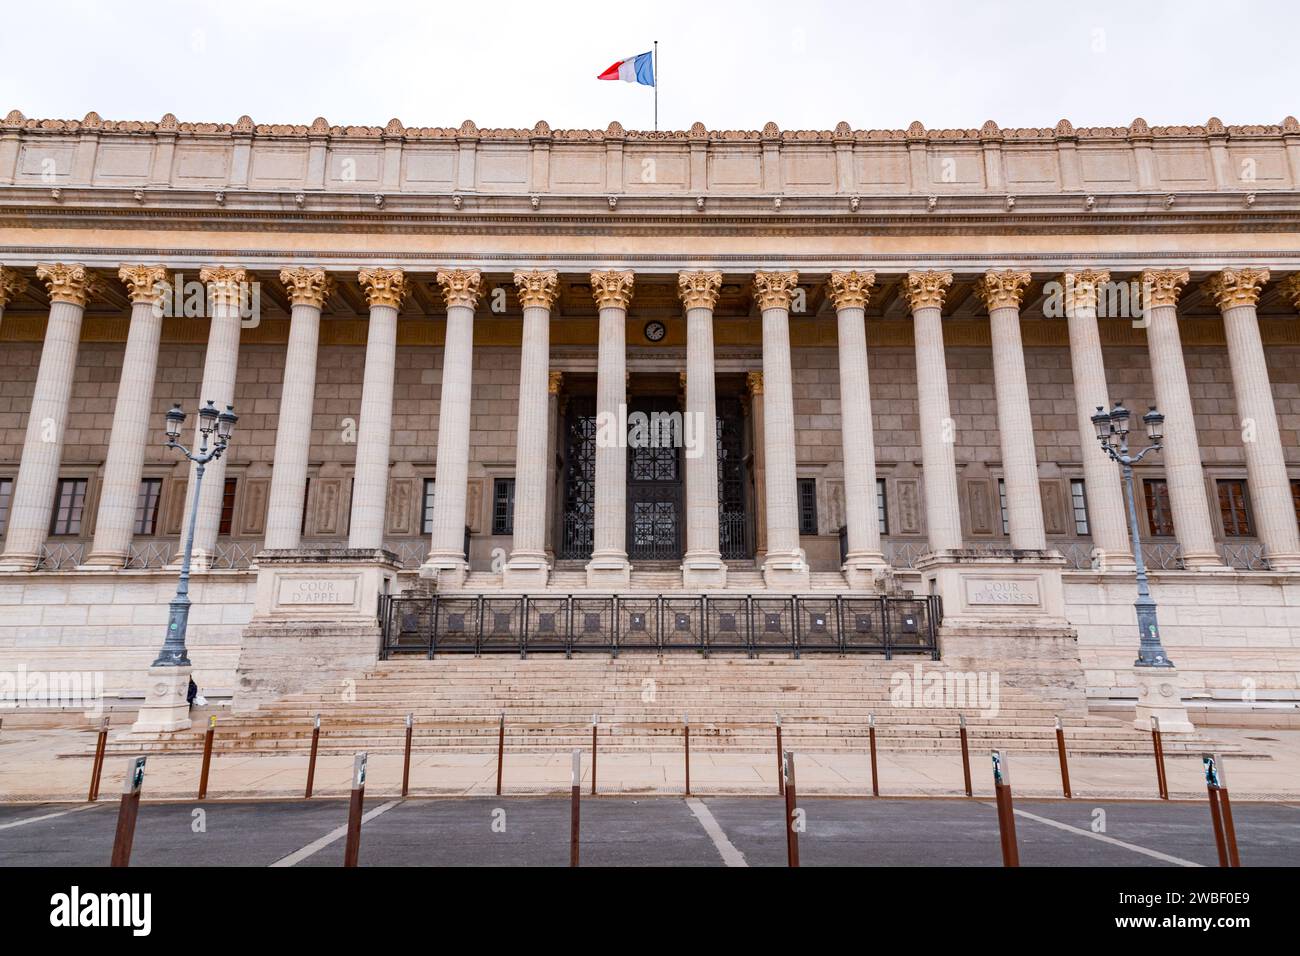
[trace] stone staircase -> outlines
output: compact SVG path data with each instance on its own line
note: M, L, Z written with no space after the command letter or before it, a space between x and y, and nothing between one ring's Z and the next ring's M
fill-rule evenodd
M683 715L690 716L692 750L764 752L775 749L774 716L780 712L786 747L809 752L863 751L867 748L869 715L875 714L879 749L887 751L958 752L958 712L966 714L972 758L994 747L1046 753L1056 750L1052 706L1019 688L998 687L997 712L980 715L977 702L960 708L906 706L891 694L900 674L910 681L919 662L924 675L953 675L943 663L915 659L698 657L625 654L621 657L540 658L445 656L430 660L385 661L351 686L292 695L248 715L221 718L215 746L219 753L306 754L314 715L322 717L321 753L401 753L406 714L413 713L416 749L476 753L496 750L499 714L505 713L508 752L559 752L590 745L591 716L598 714L602 752L680 752ZM1090 716L1066 720L1067 742L1072 755L1149 755L1152 740L1118 718ZM201 749L203 727L167 737L118 736L109 745L116 752L193 752ZM1164 746L1170 754L1205 748L1205 740L1168 737Z

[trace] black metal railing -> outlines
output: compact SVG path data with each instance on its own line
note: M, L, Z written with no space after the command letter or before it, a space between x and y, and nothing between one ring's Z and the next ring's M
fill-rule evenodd
M921 653L939 659L937 633L942 614L938 597L767 595L572 595L406 594L381 600L382 657L460 653L559 653L645 651L745 652L752 656L764 651L779 652L875 653L890 658L896 653Z

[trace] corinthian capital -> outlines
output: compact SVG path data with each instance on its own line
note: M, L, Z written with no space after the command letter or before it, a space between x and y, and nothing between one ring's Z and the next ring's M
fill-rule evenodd
M798 284L798 273L794 271L786 272L756 272L754 278L754 297L761 311L775 308L788 309Z
M28 284L26 279L12 269L0 267L0 309L4 308L15 298L26 290Z
M477 270L468 270L455 269L439 272L435 276L448 308L459 306L475 309L481 293L481 273Z
M976 291L990 312L1000 308L1019 308L1025 288L1029 285L1031 278L1029 272L1008 269L1000 272L990 269L976 284Z
M1063 274L1060 281L1064 291L1063 304L1067 315L1072 315L1076 310L1087 309L1095 309L1098 303L1098 287L1109 282L1110 276L1109 271L1085 269L1076 271L1068 271Z
M513 276L521 306L525 308L532 307L551 309L558 295L558 276L555 270L516 271Z
M678 287L679 295L686 309L701 308L713 309L716 305L722 282L722 277L720 271L701 271L697 272L680 272L678 276Z
M912 311L924 308L941 308L947 291L953 280L953 273L945 271L908 272L904 293Z
M1142 299L1144 307L1165 306L1176 306L1181 289L1189 280L1190 276L1188 270L1161 270L1147 269L1141 273Z
M154 304L159 303L169 286L167 270L163 265L140 265L136 266L124 265L119 268L118 277L126 285L131 302Z
M609 307L627 309L632 297L634 285L634 274L630 271L609 270L611 271L594 271L590 273L590 278L593 296L599 308Z
M554 395L558 395L562 389L564 373L560 370L550 370L548 376L548 394Z
M1208 278L1204 284L1205 291L1212 296L1221 311L1243 306L1255 306L1263 287L1268 281L1270 273L1267 269L1233 269L1229 268L1216 273Z
M764 394L764 381L763 372L758 370L754 370L746 372L746 382L750 396Z
M279 277L290 297L292 305L305 305L320 309L334 290L334 281L323 269L296 268L281 270Z
M854 271L844 272L831 272L829 284L830 294L834 306L837 310L848 308L865 308L869 300L871 288L875 285L875 273Z
M372 307L381 306L399 309L408 289L404 272L399 269L372 268L359 270L358 279L367 296L368 304Z
M1300 310L1300 273L1296 273L1281 283L1280 288L1282 293L1292 304L1298 310Z
M59 263L37 265L36 276L46 285L51 302L67 302L84 308L95 289L97 278L95 274L79 264L70 265Z
M248 283L247 272L241 268L219 267L209 267L200 270L200 279L207 287L210 299L215 304L233 305L244 302L243 292Z

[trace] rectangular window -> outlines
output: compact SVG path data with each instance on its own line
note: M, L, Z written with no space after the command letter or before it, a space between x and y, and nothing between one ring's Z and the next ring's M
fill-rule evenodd
M496 478L494 482L492 531L493 535L513 535L513 515L515 495L515 478Z
M138 495L134 534L144 536L153 536L156 532L157 522L162 482L162 478L148 478L141 481Z
M889 534L888 525L888 515L886 493L886 480L883 478L877 478L876 483L877 500L878 520L881 534L885 535Z
M221 507L219 529L219 535L230 536L233 532L233 519L235 507L238 479L227 477L224 483Z
M421 514L422 532L426 535L430 535L432 531L432 516L435 491L435 479L425 478L423 484L423 490Z
M87 479L61 479L58 483L54 511L52 518L50 533L54 535L76 535L80 533L87 488Z
M1145 479L1143 485L1147 516L1148 533L1154 536L1170 536L1174 534L1174 527L1167 483L1165 479Z
M1084 479L1070 479L1072 511L1076 536L1086 536L1090 534L1088 518Z
M818 529L816 494L816 480L812 478L799 478L797 482L799 514L799 534L804 535L817 535Z
M11 478L0 478L0 534L3 534L6 528L12 497L14 480Z
M1009 535L1009 521L1005 480L999 477L998 482L998 490L1001 521L1002 535Z
M1252 536L1253 532L1247 502L1246 480L1242 479L1223 479L1216 482L1219 506L1224 532L1228 536Z

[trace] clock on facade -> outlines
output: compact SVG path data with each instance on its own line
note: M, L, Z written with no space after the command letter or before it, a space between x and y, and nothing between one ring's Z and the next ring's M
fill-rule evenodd
M653 342L657 342L663 339L666 333L666 327L661 321L650 321L644 327L644 334L647 340Z

